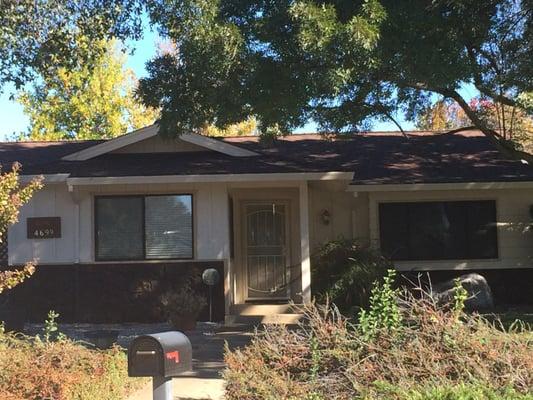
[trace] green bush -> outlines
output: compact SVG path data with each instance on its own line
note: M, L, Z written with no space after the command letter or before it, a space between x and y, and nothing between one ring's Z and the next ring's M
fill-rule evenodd
M24 336L5 333L0 333L0 399L5 400L51 399L58 400L122 400L143 382L139 380L128 378L126 357L123 351L117 347L104 351L89 349L72 341L65 339L57 342L51 341L47 342Z
M389 270L387 276L385 276L383 284L375 283L370 296L370 305L368 310L362 309L359 314L358 319L358 325L359 331L365 339L374 338L384 331L389 334L400 329L402 322L402 315L397 301L399 289L393 289L393 285L396 274L394 270Z
M381 289L375 289L371 308L365 312L377 319L375 325L370 318L372 335L361 335L362 327L352 323L340 314L336 308L312 305L304 309L306 319L297 330L280 326L267 328L256 335L249 346L232 351L226 350L226 400L232 400L358 400L396 399L401 400L460 400L495 399L524 400L533 398L533 331L505 331L479 316L463 314L460 307L461 293L457 293L455 303L445 307L438 306L428 294L415 298L407 293L395 294L396 299L391 299L391 287L386 282ZM386 307L375 299L385 299Z
M327 299L335 304L344 314L356 315L359 309L369 306L371 290L375 282L381 280L393 266L391 262L382 256L375 250L351 240L341 239L325 243L312 258L312 271L313 293L318 302L325 303Z

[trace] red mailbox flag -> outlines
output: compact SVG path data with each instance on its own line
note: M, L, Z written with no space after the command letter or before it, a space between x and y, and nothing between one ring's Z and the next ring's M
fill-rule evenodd
M173 352L168 352L165 354L166 358L166 359L170 360L174 360L176 364L180 362L179 357L179 352L177 351L171 351Z

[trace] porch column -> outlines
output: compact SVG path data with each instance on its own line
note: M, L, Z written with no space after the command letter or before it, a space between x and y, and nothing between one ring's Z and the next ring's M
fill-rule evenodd
M300 182L299 191L299 206L301 249L301 275L302 297L303 303L311 303L311 275L309 233L309 218L308 181Z

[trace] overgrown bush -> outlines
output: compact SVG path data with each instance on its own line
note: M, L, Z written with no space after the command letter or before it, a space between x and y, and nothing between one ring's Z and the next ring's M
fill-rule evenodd
M93 350L66 339L55 342L45 342L24 336L2 333L0 330L0 399L5 400L51 399L56 400L122 400L142 382L127 377L127 368L126 357L123 351L116 347L105 351Z
M374 282L379 281L386 275L388 269L393 268L391 262L382 256L375 250L351 240L340 239L326 243L312 256L312 268L313 294L319 303L323 303L328 299L339 307L342 312L346 314L355 315L359 309L368 306L371 292Z
M197 291L195 287L201 283L200 275L190 274L177 286L162 293L159 298L163 316L176 328L182 330L192 329L199 315L207 304L207 300L205 296Z
M372 296L372 306L365 314L376 316L376 320L367 320L366 335L361 325L353 325L333 306L309 306L304 309L306 320L298 329L291 330L284 327L270 327L256 335L250 346L240 350L226 351L226 399L231 400L271 400L372 399L422 400L533 399L533 333L529 331L504 331L478 316L464 314L461 309L461 290L457 291L457 302L441 308L427 295L415 298L407 293L396 295L396 303L401 313L400 323L394 318L393 330L386 321L391 321L378 313L395 315L395 306L382 307L381 300L389 302L391 286L386 282L380 289L376 289Z

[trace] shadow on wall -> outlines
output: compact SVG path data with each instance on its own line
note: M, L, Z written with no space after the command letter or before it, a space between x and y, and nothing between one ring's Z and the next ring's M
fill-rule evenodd
M53 266L39 266L33 277L23 284L8 292L8 302L4 308L8 307L10 316L16 315L20 321L35 322L42 322L51 308L60 313L60 322L99 323L124 323L128 322L147 323L162 322L164 319L159 299L164 292L175 290L192 274L200 277L205 268L216 268L223 277L224 269L222 262L195 262L189 263L140 264L112 264ZM223 279L213 289L213 320L220 321L224 319L224 296ZM199 278L194 290L204 293L207 299L208 289ZM206 306L200 315L199 320L208 320L208 310ZM3 310L0 310L0 320Z

